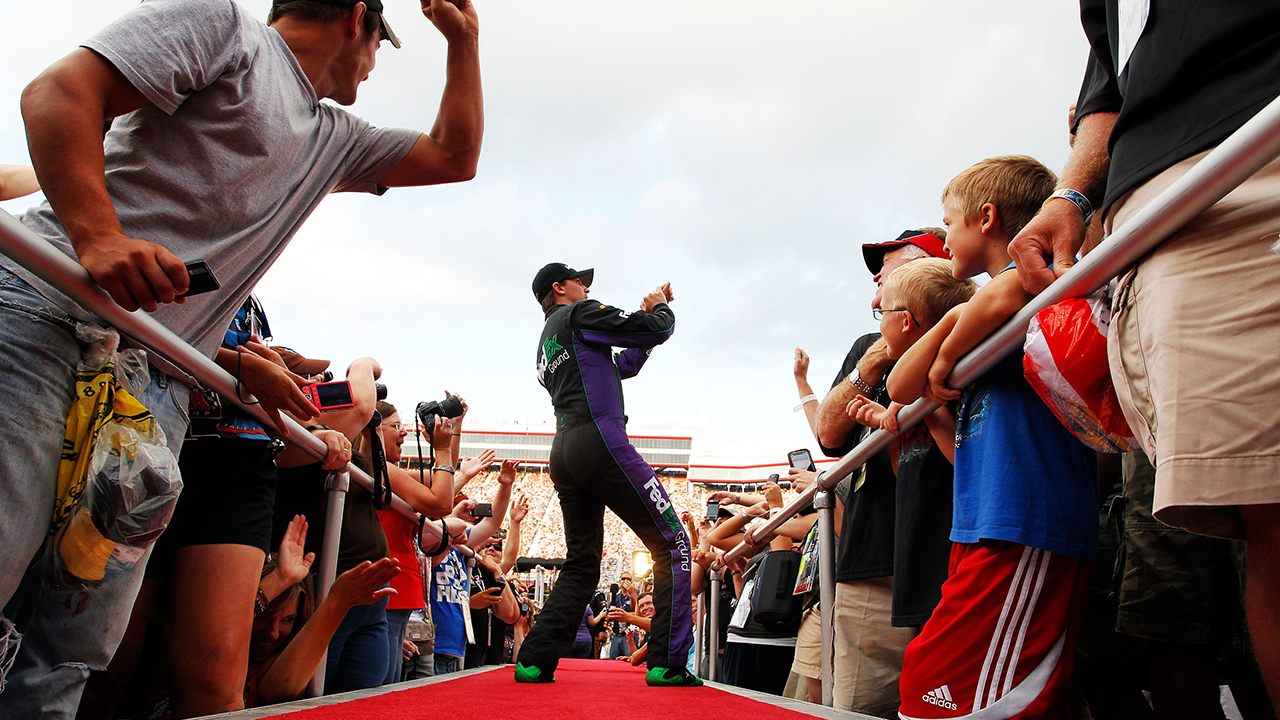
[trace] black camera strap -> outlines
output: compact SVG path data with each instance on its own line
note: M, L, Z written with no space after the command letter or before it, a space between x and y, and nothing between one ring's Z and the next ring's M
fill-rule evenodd
M370 442L370 459L371 469L370 474L373 480L373 497L375 508L379 510L385 510L390 508L393 495L389 486L389 479L386 467L386 458L381 438L378 429L382 421L380 414L375 412L368 426Z

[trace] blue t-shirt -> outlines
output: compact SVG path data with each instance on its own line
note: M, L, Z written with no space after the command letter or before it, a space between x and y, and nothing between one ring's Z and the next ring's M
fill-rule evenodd
M991 369L964 392L957 419L952 542L973 543L983 539L1003 540L1091 561L1096 556L1098 539L1098 512L1096 455L1079 442L1056 418L1023 377L1023 353L1015 352Z
M467 639L465 622L463 614L469 606L470 579L464 556L457 548L451 548L444 560L432 568L431 577L430 600L433 620L435 624L435 653L465 657Z

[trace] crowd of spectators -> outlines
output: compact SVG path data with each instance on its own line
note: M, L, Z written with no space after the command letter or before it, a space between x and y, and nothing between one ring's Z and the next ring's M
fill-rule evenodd
M966 388L948 385L955 363L1280 93L1280 11L1266 4L1238 4L1201 13L1179 4L1114 17L1114 2L1082 0L1082 22L1092 50L1070 124L1071 157L1060 176L1027 155L996 155L957 173L927 216L942 221L863 248L881 331L856 339L823 397L808 383L809 356L797 348L793 370L807 421L822 452L841 457L878 429L896 438L835 487L834 607L818 605L816 509L807 506L727 567L718 597L708 596L708 571L817 476L802 466L752 492L716 490L661 476L691 546L695 621L722 640L718 657L688 657L689 669L749 689L821 701L821 611L834 618L834 705L878 717L1222 718L1224 685L1233 711L1248 720L1272 718L1280 686L1280 439L1280 381L1271 369L1280 313L1274 252L1280 161L1271 163L1108 287L1107 358L1113 395L1135 441L1123 454L1088 446L1025 376L1021 352L1002 359ZM49 200L22 220L80 263L121 308L147 311L225 368L273 419L289 416L326 445L321 461L283 442L230 399L195 386L162 359L129 383L185 483L166 526L128 540L107 534L114 516L75 523L48 508L75 507L82 488L61 478L66 421L84 349L75 332L91 314L26 270L0 261L0 367L10 368L0 425L37 430L0 435L0 547L0 717L191 717L298 699L322 676L317 692L338 693L515 660L541 608L518 559L565 557L564 520L551 478L492 455L458 456L467 405L429 417L432 462L400 466L407 421L381 393L382 366L370 356L351 360L344 377L351 401L322 414L302 388L329 381L328 364L277 344L251 289L324 194L466 180L475 173L482 129L475 12L469 1L424 0L423 11L450 42L446 93L434 133L375 128L315 98L351 104L382 39L398 45L378 2L275 0L268 27L212 2L146 2L35 80L22 97L35 171L0 165L0 199L45 188ZM606 515L603 580L583 614L575 654L644 663L654 582L631 564L642 544L612 512ZM351 462L375 479L344 490L341 526L326 528L331 474ZM187 302L186 254L207 254L225 287ZM177 159L237 152L224 139L241 134L265 141L246 156L193 168ZM321 589L317 558L326 529L338 534L337 579ZM899 410L924 397L938 406L913 428L899 426ZM393 492L420 517L417 521L388 506ZM210 243L209 227L226 227L228 243ZM280 84L302 70L310 88ZM708 602L719 606L720 627L709 627Z

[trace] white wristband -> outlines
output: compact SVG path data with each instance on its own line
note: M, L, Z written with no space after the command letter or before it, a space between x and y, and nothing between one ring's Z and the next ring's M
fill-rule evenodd
M818 397L814 394L810 394L805 396L800 399L800 404L793 408L793 412L799 412L803 407L807 403L813 401L818 401Z

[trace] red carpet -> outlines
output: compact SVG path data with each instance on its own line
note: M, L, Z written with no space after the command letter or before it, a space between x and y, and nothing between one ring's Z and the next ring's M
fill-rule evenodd
M813 717L708 687L690 688L651 688L645 685L643 670L619 661L562 659L554 683L534 685L515 684L511 665L472 676L378 696L279 716L295 720L406 720L424 718L435 720L498 720L508 718L586 720L624 716L668 718L672 720L709 720L718 716L740 720L796 720Z

